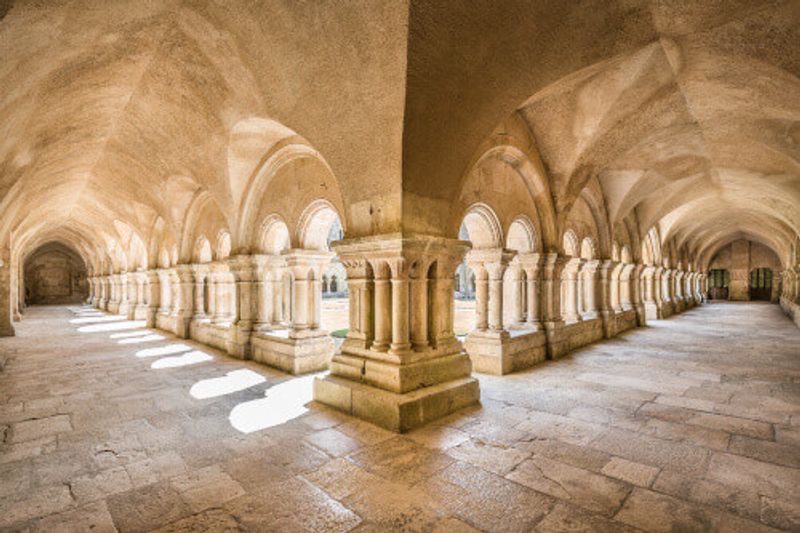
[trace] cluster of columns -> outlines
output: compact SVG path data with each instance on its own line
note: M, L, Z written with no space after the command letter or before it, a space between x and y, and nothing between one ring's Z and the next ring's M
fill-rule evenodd
M781 307L788 316L800 327L800 266L796 266L782 272L780 276L780 285L781 292L779 302ZM773 279L773 284L777 281Z
M349 277L350 328L339 353L333 355L332 339L321 328L322 275L333 253L292 249L280 255L239 255L219 262L90 277L90 301L97 307L147 321L147 325L212 344L237 357L252 358L294 373L330 368L330 375L315 381L315 399L388 428L403 431L478 401L478 384L470 375L473 363L480 360L475 351L482 349L502 359L517 350L541 351L542 357L556 358L574 347L571 337L581 324L601 324L604 337L621 332L619 316L642 326L649 315L660 318L702 301L703 274L604 260L584 260L551 253L517 253L502 249L471 250L466 260L476 279L476 328L467 338L467 354L454 334L454 272L468 249L464 242L431 237L406 238L398 235L340 241L335 246ZM501 374L519 368L504 363L490 371ZM224 338L224 345L216 345L212 339Z
M647 319L662 319L680 312L705 300L704 295L706 291L707 277L705 273L701 273L661 267L648 266L644 268L640 283L645 311Z
M431 237L408 237L391 235L338 241L334 246L347 272L350 309L350 329L339 353L332 357L329 376L315 380L314 389L315 400L396 431L404 431L477 402L479 398L478 382L470 376L471 365L453 331L454 273L468 247L461 241Z
M603 337L608 338L632 327L645 325L647 318L662 318L696 305L703 301L702 289L705 278L701 273L651 267L609 260L589 260L552 254L517 253L498 248L471 250L467 255L467 263L476 280L476 328L467 336L466 347L477 370L489 373L502 374L533 365L545 356L555 358L582 343L574 337L586 339L584 343ZM536 332L545 337L544 343L536 340ZM530 355L539 348L540 356Z

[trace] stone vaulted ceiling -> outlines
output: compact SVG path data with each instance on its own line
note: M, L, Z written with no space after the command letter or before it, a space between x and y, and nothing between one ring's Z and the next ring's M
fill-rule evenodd
M566 213L591 179L600 182L611 225L634 216L642 235L652 228L697 254L741 236L767 243L786 261L800 229L800 3L793 1L474 1L468 5L442 0L409 2L151 2L79 0L40 2L4 2L0 24L0 129L0 241L27 250L50 240L67 241L86 255L101 254L132 231L147 244L157 223L179 235L186 207L197 190L209 191L230 227L235 226L242 188L230 157L244 151L243 174L249 173L262 153L262 141L254 135L230 151L233 134L248 136L252 118L272 120L316 149L331 167L348 210L344 215L351 235L399 230L442 231L438 213L447 211L482 142L510 115L523 119L547 172L556 212Z

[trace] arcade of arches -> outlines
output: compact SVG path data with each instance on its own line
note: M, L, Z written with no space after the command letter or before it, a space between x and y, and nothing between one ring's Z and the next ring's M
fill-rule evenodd
M800 411L798 335L792 328L758 343L758 328L733 356L739 373L726 375L724 361L693 355L693 335L706 335L720 317L764 316L765 328L800 325L800 18L797 2L478 1L469 7L438 1L317 2L154 2L72 0L57 3L5 2L0 9L2 104L0 108L0 335L0 384L0 463L46 459L68 445L77 417L61 413L62 397L32 399L13 385L25 369L24 348L68 316L86 332L127 346L173 338L177 344L149 348L168 365L205 365L220 354L252 373L309 385L313 429L339 436L333 424L357 424L361 432L332 443L317 435L316 446L336 458L365 447L333 469L365 469L409 486L446 467L451 485L484 474L502 501L504 482L546 494L547 511L518 526L544 523L560 512L592 529L669 527L647 513L681 521L681 506L703 505L702 529L800 528L798 497L772 488L724 499L726 477L686 487L679 505L651 486L683 483L644 452L616 453L593 472L589 443L609 442L611 432L585 438L568 421L575 410L520 388L594 352L578 378L591 381L599 405L630 393L652 407L618 418L615 409L580 412L631 432L648 426L641 449L681 440L688 449L706 424L729 440L701 448L714 466L743 457L797 488ZM602 374L603 358L622 357L630 366L651 364L624 344L668 331L683 362L674 375L648 377L614 359L619 375ZM132 475L128 464L147 457L108 445L114 457L86 483L69 484L66 508L83 509L85 491L107 491ZM53 500L38 492L32 508L8 502L35 482L22 477L18 489L2 492L0 527L36 525ZM736 412L735 402L751 380L776 384L754 394L782 413L767 421ZM324 326L323 309L336 294L349 325L336 340ZM502 530L505 525L439 509L440 525ZM461 452L409 451L439 427ZM191 503L209 495L196 488L185 512L141 526L115 524L120 529L146 529L200 513ZM568 446L559 460L533 447L539 431ZM408 434L370 455L370 436L384 430ZM114 371L88 358L83 380L117 379ZM212 482L248 486L231 473L203 463ZM113 426L148 418L142 412L107 420L102 439L114 439ZM514 419L513 430L480 419L497 410ZM228 453L256 453L253 442L226 441ZM784 366L765 378L762 347ZM330 529L328 521L305 526L279 521L274 528ZM687 383L708 379L720 386L704 395ZM471 435L468 423L446 426L464 416L488 425ZM484 444L512 463L513 469L496 465ZM414 456L406 482L396 459ZM448 467L451 460L464 461L481 474ZM463 332L455 324L464 308L471 317ZM144 390L131 396L143 405L155 405ZM365 497L340 511L370 506ZM58 389L81 390L81 384L60 382ZM69 308L36 308L37 304L69 304ZM181 455L181 475L192 460ZM610 504L618 488L627 495Z

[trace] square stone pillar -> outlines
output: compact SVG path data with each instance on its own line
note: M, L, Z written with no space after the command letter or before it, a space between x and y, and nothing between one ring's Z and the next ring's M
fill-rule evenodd
M158 286L159 288L159 297L158 301L159 303L158 314L163 315L169 315L171 307L172 292L171 287L171 274L169 269L159 269L157 272L159 280Z
M475 273L476 285L476 329L468 334L465 344L465 348L470 357L474 370L478 372L501 375L512 371L511 335L504 327L503 319L504 273L516 253L500 248L491 249L474 249L468 252L466 259L469 268Z
M328 332L321 328L322 287L321 280L324 271L334 254L329 252L299 249L293 249L282 253L281 260L275 259L269 264L272 281L272 329L256 332L251 338L253 359L263 363L293 374L301 374L326 369L335 350L335 344ZM279 329L280 312L282 301L276 297L283 297L284 289L283 285L284 269L288 269L292 276L291 299L291 308L288 329ZM260 302L255 306L261 310L269 307L269 302Z
M140 270L134 273L128 275L132 282L132 291L129 306L129 319L138 320L147 320L148 315L147 290L148 277L146 272Z
M151 328L156 327L156 316L159 310L161 291L159 270L148 270L145 274L146 279L145 290L146 320L146 327Z
M108 300L108 280L107 276L98 276L98 284L100 293L97 304L97 309L106 309Z
M631 302L636 314L637 326L642 327L646 326L646 309L644 301L646 288L645 272L647 267L641 264L635 264L630 272L629 286L631 297Z
M190 325L193 313L193 300L194 278L192 270L190 265L178 265L172 269L171 279L173 284L173 293L175 300L173 303L170 315L175 317L175 335L181 338L187 339L190 335Z
M642 272L642 300L647 320L655 320L660 318L660 299L659 295L660 289L660 269L650 266L645 266Z
M352 313L348 338L331 362L329 375L314 381L314 400L394 431L404 432L479 401L479 382L470 376L471 362L453 333L454 273L468 247L467 242L428 236L392 234L339 241L333 245L347 269L357 275L349 279L351 300L358 299L358 312ZM372 295L371 305L363 302ZM358 280L353 291L352 279Z
M9 255L4 249L0 258L0 337L7 336L15 336L15 330L12 323L11 296L11 276L9 259Z
M598 293L599 309L599 314L602 320L603 326L603 334L605 338L610 338L616 335L616 323L614 301L613 296L618 298L616 286L618 287L618 280L614 279L615 273L619 272L619 263L607 260L597 262L597 275L599 279L599 289Z
M129 283L127 272L121 272L117 277L118 299L117 310L116 312L127 317L129 305L129 295L128 297L129 289L128 285Z
M238 255L227 261L234 282L235 302L230 332L227 344L227 354L243 359L251 359L251 336L254 326L258 308L256 286L256 263L253 257L244 255Z
M569 341L564 332L565 323L562 314L562 280L565 268L572 258L553 253L542 254L542 285L541 290L543 323L546 335L547 359L556 359L569 352Z

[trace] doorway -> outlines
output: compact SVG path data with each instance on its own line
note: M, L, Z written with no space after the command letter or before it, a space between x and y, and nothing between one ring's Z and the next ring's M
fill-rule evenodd
M772 285L772 270L768 268L756 268L750 272L749 295L751 300L771 301Z

